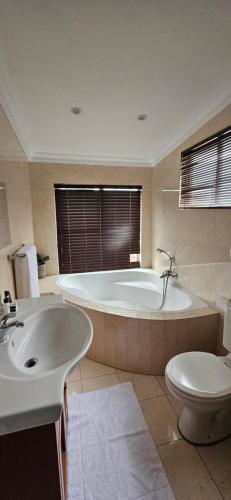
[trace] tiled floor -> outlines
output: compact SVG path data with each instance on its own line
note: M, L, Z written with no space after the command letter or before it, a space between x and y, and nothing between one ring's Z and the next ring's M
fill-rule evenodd
M231 438L213 446L207 447L195 447L182 440L177 429L177 420L180 410L180 406L169 394L163 377L146 376L123 372L84 358L79 367L74 369L67 379L68 394L86 392L125 382L131 381L135 391L145 418L174 492L176 500L231 500Z

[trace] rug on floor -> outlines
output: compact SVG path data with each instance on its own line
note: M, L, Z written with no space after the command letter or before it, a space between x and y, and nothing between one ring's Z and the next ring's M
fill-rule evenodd
M92 392L68 396L68 428L67 441L68 463L68 500L174 500L174 496L141 410L131 383L125 383Z

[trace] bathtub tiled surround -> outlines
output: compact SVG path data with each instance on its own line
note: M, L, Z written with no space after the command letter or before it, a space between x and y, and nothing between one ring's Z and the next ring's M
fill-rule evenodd
M121 370L143 374L162 375L167 363L174 355L187 351L199 350L216 353L219 322L219 314L210 307L174 312L147 312L131 311L103 305L91 303L63 291L64 298L73 305L75 304L82 308L89 316L93 324L94 334L92 343L88 353L88 358ZM60 289L56 286L57 276L49 276L40 281L40 289L41 293L49 292L60 293Z
M127 318L100 312L88 308L84 308L85 312L89 315L92 321L94 330L94 336L92 344L88 353L89 358L122 370L131 371L142 374L147 374L158 375L163 374L167 363L172 357L181 352L199 350L214 353L216 353L218 324L219 320L219 314L211 310L208 315L191 318L168 319L164 313L161 319L154 319L150 320L135 318Z
M129 381L132 383L161 460L165 469L177 500L204 500L208 497L212 500L230 500L231 482L231 438L211 447L195 447L182 440L177 428L177 420L181 409L178 404L169 393L163 377L148 376L129 373L103 365L85 358L81 362L79 367L70 374L67 381L68 394L86 392Z
M231 125L231 105L228 106L159 163L153 170L153 209L152 213L153 231L153 248L160 247L165 249L176 257L176 264L179 280L183 287L200 297L210 302L216 302L221 296L230 297L231 293L231 209L194 209L178 210L180 166L181 151L224 128ZM158 254L153 251L153 267L158 268L165 267L166 261Z

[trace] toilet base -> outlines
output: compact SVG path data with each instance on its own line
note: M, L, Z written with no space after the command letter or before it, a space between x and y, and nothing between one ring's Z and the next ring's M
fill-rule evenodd
M231 437L231 432L224 437L220 439L216 440L218 441L214 441L207 443L199 443L191 441L188 439L187 439L185 435L183 435L179 426L179 421L178 419L177 426L178 430L182 438L187 442L192 445L194 445L198 447L205 447L212 446L216 444L220 443Z
M180 418L178 422L178 429L183 438L187 440L189 443L197 445L205 445L214 444L225 439L231 435L231 409L207 413L198 412L191 408L184 407Z

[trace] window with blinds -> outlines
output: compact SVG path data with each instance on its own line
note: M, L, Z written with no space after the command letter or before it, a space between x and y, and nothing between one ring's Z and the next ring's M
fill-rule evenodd
M181 157L180 180L180 185L179 208L208 208L231 207L231 127L228 127L188 149L182 152Z
M60 273L74 273L133 268L140 267L140 226L141 186L130 187L124 186L87 186L65 185L55 185L55 192L57 227L57 237Z

